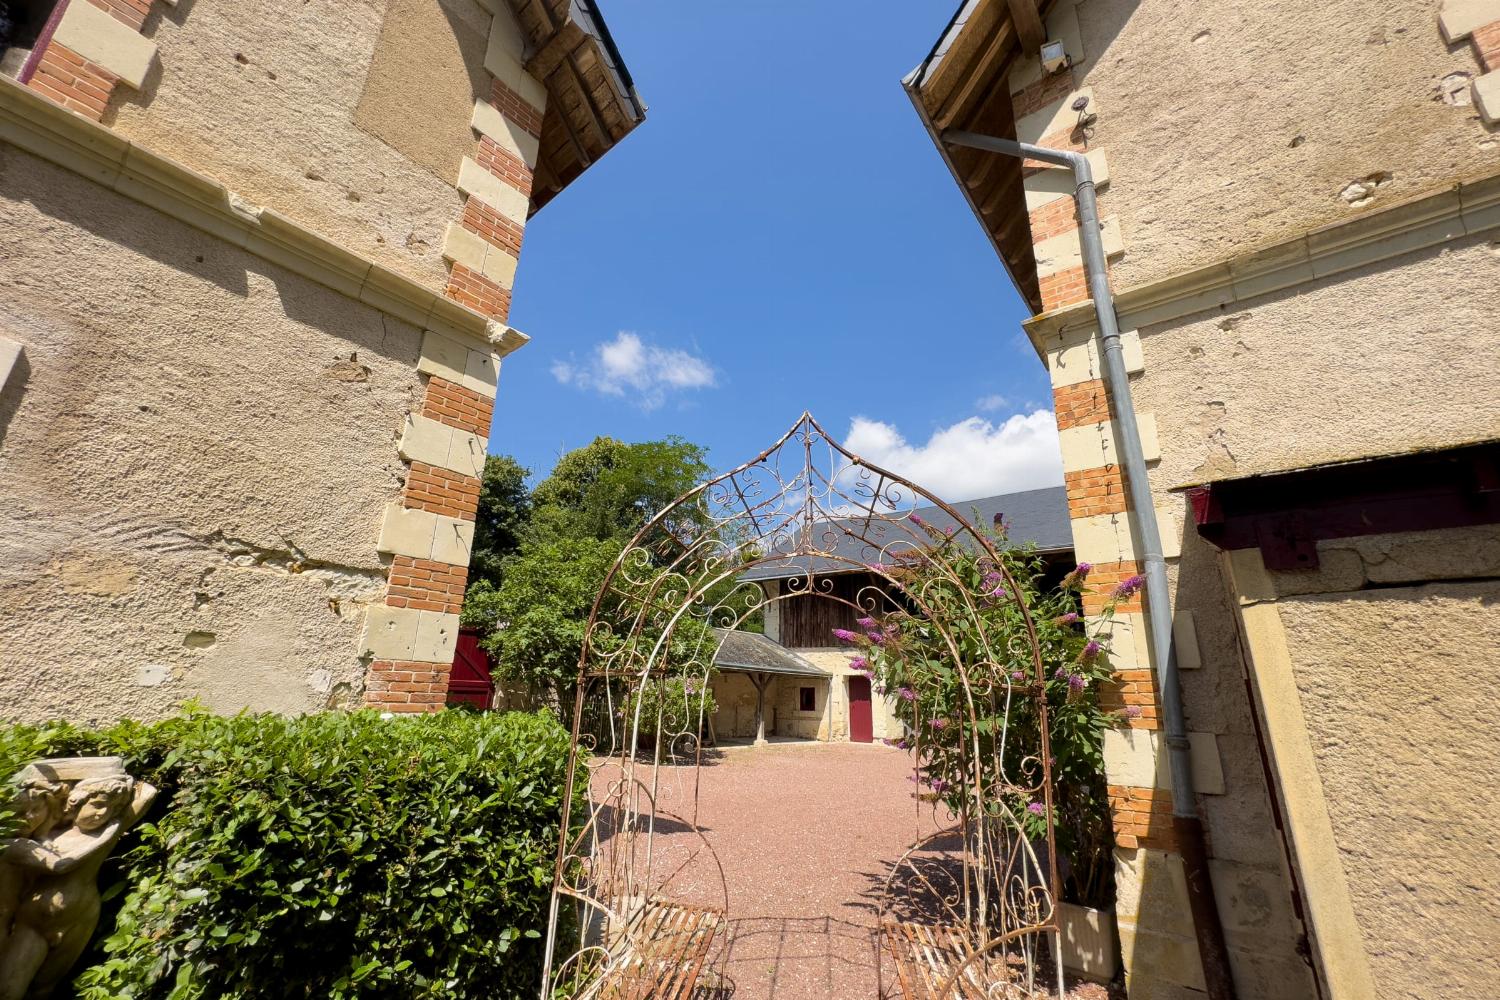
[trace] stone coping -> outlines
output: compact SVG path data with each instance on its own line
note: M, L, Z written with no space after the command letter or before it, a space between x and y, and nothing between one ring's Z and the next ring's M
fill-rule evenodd
M340 293L425 330L432 330L480 343L502 358L530 341L526 335L447 298L419 282L345 248L273 210L248 203L219 182L149 150L7 78L0 78L0 140L25 150Z

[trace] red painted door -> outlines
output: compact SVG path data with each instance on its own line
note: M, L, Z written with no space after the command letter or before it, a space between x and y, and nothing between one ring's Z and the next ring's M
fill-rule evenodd
M447 695L447 704L467 703L482 709L492 708L494 689L488 655L480 645L477 631L465 629L460 632L455 651L455 657L451 670Z
M873 724L870 680L865 677L851 676L848 681L849 699L849 728L851 741L867 743L873 742Z

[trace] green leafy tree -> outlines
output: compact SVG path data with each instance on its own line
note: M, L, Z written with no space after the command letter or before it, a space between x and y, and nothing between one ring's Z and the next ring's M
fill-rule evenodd
M525 688L551 705L565 704L571 693L588 618L611 565L639 529L707 475L703 448L677 438L632 444L602 437L563 456L551 474L532 491L530 509L515 552L504 559L499 581L483 580L470 589L464 605L464 623L488 632L481 644L496 658L498 677L508 684ZM673 634L674 650L696 649L703 645L690 622ZM684 524L695 522L698 515L689 509ZM687 654L676 663L694 660Z
M528 542L509 564L501 586L470 593L464 609L466 621L489 631L481 643L494 657L497 677L508 685L523 687L553 706L565 702L577 670L585 629L597 593L622 546L612 539L556 537Z
M552 472L531 494L537 512L539 530L625 541L634 535L640 528L708 475L704 449L678 437L632 444L601 436L588 445L563 455Z
M530 471L508 455L491 455L486 458L482 476L469 577L470 587L478 585L498 586L503 576L504 563L518 551L531 517L532 499L526 484Z

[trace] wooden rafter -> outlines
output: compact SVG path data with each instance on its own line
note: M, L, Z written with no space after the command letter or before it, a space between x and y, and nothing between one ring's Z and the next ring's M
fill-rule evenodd
M602 148L608 149L612 144L613 138L603 119L602 114L595 101L583 74L579 69L577 62L577 46L573 51L569 52L563 61L580 96L580 100L588 112L593 125L597 131Z
M1012 22L1024 51L1033 54L1038 52L1046 40L1045 31L1037 4L1037 0L1007 0Z
M983 94L984 101L996 99L995 90L1006 85L1006 76L998 72L1004 56L1011 48L1017 36L1011 24L1005 22L993 35L974 71L969 74L962 84L951 92L948 99L933 120L940 130L950 128L955 121L960 121L967 117L974 103L975 95Z

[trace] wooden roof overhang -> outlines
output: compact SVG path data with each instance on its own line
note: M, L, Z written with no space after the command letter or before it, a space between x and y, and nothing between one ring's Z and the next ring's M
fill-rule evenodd
M594 0L506 0L526 39L525 69L544 84L548 93L537 164L534 170L530 212L534 214L645 119L646 110Z
M1015 124L1007 82L1010 66L1024 53L1037 53L1045 39L1044 20L1055 0L965 0L926 59L903 80L903 86L1020 293L1034 313L1042 312L1042 307L1022 179L1022 161L1009 156L946 144L940 138L949 129L1015 139Z

